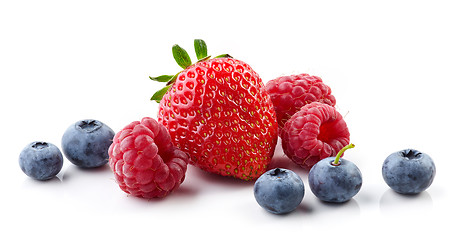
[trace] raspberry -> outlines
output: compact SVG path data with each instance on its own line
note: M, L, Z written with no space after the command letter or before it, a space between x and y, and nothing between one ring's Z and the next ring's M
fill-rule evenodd
M334 156L345 146L350 143L350 134L346 123L343 119L340 113L338 113L334 107L317 102L313 102L303 107L286 122L281 132L282 146L285 154L293 161L297 164L306 169L310 169L315 164L322 159Z
M115 135L113 142L108 151L110 167L114 173L117 182L123 191L134 196L146 198L164 197L177 188L184 180L189 158L187 154L180 150L172 144L169 133L165 127L152 118L147 117L139 121L135 121L125 127Z
M336 103L335 97L331 93L330 87L324 84L321 78L316 76L311 76L305 73L300 75L283 76L269 81L266 85L266 89L270 95L275 109L279 127L279 131L281 131L286 121L304 106L312 102L319 102L327 104L334 107Z

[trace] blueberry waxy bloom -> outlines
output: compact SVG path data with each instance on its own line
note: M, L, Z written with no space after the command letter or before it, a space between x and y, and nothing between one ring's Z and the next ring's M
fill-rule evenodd
M336 157L329 157L322 160L312 167L308 176L309 185L312 192L321 200L327 202L339 203L348 201L349 200L358 193L362 185L362 176L360 171L355 164L345 159L340 158L344 151L355 146L351 143L340 150Z
M109 147L111 144L115 134L113 130L103 123L97 120L89 119L79 121L72 125L67 129L62 137L62 148L65 155L71 162L77 166L84 168L92 168L99 167L107 163L109 158L108 151Z
M417 194L427 189L432 183L436 173L436 167L431 157L424 153L413 149L407 149L390 154L385 160L382 167L382 174L384 179L388 186L396 192L403 194Z
M288 213L296 209L296 208L301 202L304 196L304 184L299 176L291 170L279 168L275 168L266 172L257 179L254 186L254 196L259 205L269 212L276 214L283 214Z
M54 145L47 142L43 142L37 141L31 143L24 148L20 154L19 159L19 164L22 171L28 176L37 180L48 180L54 177L59 173L62 168L63 164L63 157L59 149Z

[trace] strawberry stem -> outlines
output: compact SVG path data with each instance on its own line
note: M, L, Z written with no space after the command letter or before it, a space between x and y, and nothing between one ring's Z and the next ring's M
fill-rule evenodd
M350 143L350 144L344 147L340 150L336 156L334 161L331 164L335 166L341 165L340 164L340 159L344 152L348 149L354 148L355 146L354 144Z

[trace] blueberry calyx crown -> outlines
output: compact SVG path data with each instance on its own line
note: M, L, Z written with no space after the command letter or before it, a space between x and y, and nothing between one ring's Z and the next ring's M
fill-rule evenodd
M154 93L151 99L159 103L165 94L170 88L176 80L178 75L182 72L178 72L177 74L173 75L163 75L156 77L148 77L152 80L158 82L166 82L166 86ZM176 43L172 48L173 56L176 62L183 70L193 65L190 57L186 50L181 47ZM198 39L194 39L194 45L196 56L198 60L197 63L200 62L205 61L211 58L211 56L207 54L207 47L205 41ZM233 58L228 54L222 54L220 55L213 58Z
M49 147L49 144L46 142L35 142L32 144L32 148L35 149L39 150L42 149Z
M407 149L400 152L400 155L407 160L411 160L418 159L422 156L422 153L419 151L412 149Z
M90 119L86 120L79 121L76 127L78 127L78 129L82 130L89 133L99 129L102 125L99 121Z
M354 148L355 146L355 145L351 143L341 149L336 156L334 161L331 162L331 165L335 166L339 166L341 163L340 164L340 159L344 152L348 149Z
M272 176L276 176L278 177L284 174L286 171L282 169L278 168L275 169L270 172L271 177Z

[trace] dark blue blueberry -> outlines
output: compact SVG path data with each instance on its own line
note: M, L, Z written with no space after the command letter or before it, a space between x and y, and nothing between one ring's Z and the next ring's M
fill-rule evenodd
M19 159L19 164L22 171L28 176L37 180L48 180L54 177L59 173L62 168L63 164L63 157L59 149L54 145L50 143L44 142L40 142L36 141L31 143L24 148L20 154Z
M329 157L320 161L311 168L308 178L310 189L320 200L327 202L339 203L348 201L358 193L362 185L362 176L360 171L354 163L344 159L340 159L338 165L332 165L336 157Z
M281 214L288 213L296 209L301 202L304 196L304 184L299 176L291 170L279 168L275 168L266 172L257 179L254 185L254 196L259 205L269 212L276 214Z
M108 162L109 155L108 154L108 150L112 142L114 135L115 135L113 130L103 123L97 120L88 119L79 121L72 125L67 129L62 137L62 148L65 155L71 162L77 166L84 168L93 168L102 166Z
M390 154L385 160L382 167L382 174L384 179L388 186L396 192L403 194L417 194L427 189L432 183L436 172L436 168L432 159L426 154L413 149L407 149Z

